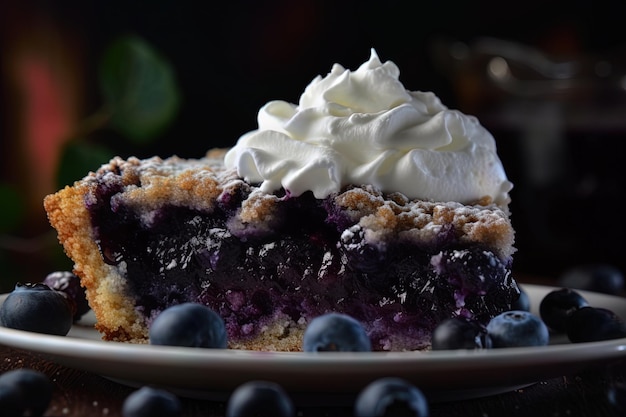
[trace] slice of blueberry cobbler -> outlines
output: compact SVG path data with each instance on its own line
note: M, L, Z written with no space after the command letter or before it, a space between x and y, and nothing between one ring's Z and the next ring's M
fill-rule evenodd
M311 318L329 311L343 312L363 322L370 336L374 350L424 349L429 344L432 328L443 319L455 315L474 317L484 321L508 308L519 292L511 273L512 231L507 215L496 207L411 201L398 193L385 195L370 186L350 187L325 199L315 199L310 192L296 197L285 194L268 195L205 160L132 160L117 159L84 180L87 185L83 203L87 211L93 238L104 261L125 284L124 297L130 298L137 314L145 319L145 327L164 307L188 301L198 301L216 310L225 320L232 347L250 347L247 341L264 340L265 347L288 350L299 349L293 342L283 347L279 341L299 334ZM103 329L112 336L123 339L123 329ZM46 201L50 212L55 212L52 201ZM268 344L266 335L277 341ZM79 273L88 268L78 265ZM65 247L72 257L72 248Z

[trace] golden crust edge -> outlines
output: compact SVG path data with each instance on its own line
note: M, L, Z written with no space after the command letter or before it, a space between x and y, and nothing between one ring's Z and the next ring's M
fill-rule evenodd
M88 185L76 183L73 187L68 186L61 190L45 197L43 203L50 223L57 232L59 241L68 257L74 261L74 272L81 280L81 285L85 287L90 306L97 319L96 327L105 340L145 343L148 336L145 324L126 295L126 285L111 265L105 264L99 249L91 234L90 217L83 198L89 193Z

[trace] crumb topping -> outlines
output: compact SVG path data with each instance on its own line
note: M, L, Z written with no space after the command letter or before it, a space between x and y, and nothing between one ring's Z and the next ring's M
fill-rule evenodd
M112 198L112 205L119 201L144 211L144 218L151 219L151 213L165 205L181 206L208 212L212 211L223 194L234 195L239 190L246 187L246 196L229 225L235 235L241 236L251 230L257 232L270 231L277 220L277 207L284 198L262 192L257 186L247 183L237 176L236 170L227 170L223 163L224 150L213 150L201 159L183 159L176 156L165 159L155 157L143 160L133 157L126 160L117 157L84 179L87 184L106 180L109 175L120 176L124 190ZM456 202L438 202L419 200L411 200L399 192L385 194L372 185L356 185L329 197L345 216L364 230L366 238L370 243L383 245L393 239L410 242L429 242L436 238L444 227L451 227L456 237L463 243L480 242L492 248L502 257L509 257L514 251L514 233L507 212L486 198L473 205L466 205Z
M443 227L451 227L457 238L464 243L479 242L492 248L503 258L511 255L514 251L514 232L507 213L494 204L468 206L455 202L435 202L419 200L410 200L398 192L387 196L370 186L353 188L335 197L336 204L344 209L365 231L366 238L370 243L384 244L392 239L399 239L415 243L428 242L436 238Z
M83 181L87 184L94 185L99 182L114 182L107 177L114 175L121 179L123 190L114 197L112 204L122 200L126 205L150 212L166 205L180 206L204 211L211 212L216 202L217 198L225 189L233 187L233 182L239 181L234 170L226 170L217 152L209 152L206 157L199 159L183 159L176 156L165 159L157 157L141 160L135 157L131 157L126 160L116 157L95 172L88 175Z

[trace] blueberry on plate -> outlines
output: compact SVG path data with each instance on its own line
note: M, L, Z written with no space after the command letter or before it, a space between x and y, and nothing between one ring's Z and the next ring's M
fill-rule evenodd
M515 310L530 311L531 307L531 303L530 298L527 292L520 287L519 289L520 291L519 297L513 302L512 302L510 310Z
M563 273L559 279L560 286L609 294L615 295L624 290L625 283L624 274L616 267L609 264L600 263L594 264L581 265L574 267Z
M438 324L432 334L431 346L433 350L470 349L487 349L493 345L485 327L479 323L462 317L454 317L445 320Z
M45 334L66 336L73 324L73 310L72 305L64 293L54 290L42 283L24 284L17 283L15 288L6 298L0 309L0 323L6 327L21 330Z
M616 339L626 337L626 325L622 319L609 309L588 306L580 309L572 313L567 320L566 331L569 340L574 343L589 342L608 340Z
M295 410L292 400L279 384L268 381L250 381L241 385L234 390L229 398L226 407L226 417L293 417L295 414Z
M0 375L0 414L4 417L8 417L28 415L33 416L42 416L48 407L52 397L53 386L50 380L45 374L31 369L22 368L5 372Z
M366 332L360 322L353 318L347 315L339 313L329 313L316 317L309 322L303 336L303 351L308 352L341 351L342 352L363 352L372 350L371 342Z
M78 321L83 315L87 313L90 309L86 296L85 288L81 286L79 277L71 272L67 271L56 271L47 275L42 282L47 285L52 289L64 292L75 306L74 321Z
M539 308L540 317L549 328L556 332L564 332L566 328L566 323L569 316L577 310L588 305L586 299L576 291L569 288L563 288L554 290L545 295L541 301Z
M177 417L182 415L182 405L178 397L171 393L165 390L145 386L133 392L125 399L122 408L122 417Z
M430 412L428 402L421 390L404 379L392 377L378 379L367 385L359 394L355 402L354 409L354 416L359 417L400 416L428 417Z
M487 325L487 331L491 337L492 343L494 348L509 347L537 346L543 346L548 344L549 340L549 332L547 327L540 318L526 311L515 310L502 313L492 318Z
M149 330L149 342L153 345L161 345L206 348L216 348L221 349L227 347L227 334L223 319L215 312L208 307L195 303L185 303L169 307L161 312L152 323Z

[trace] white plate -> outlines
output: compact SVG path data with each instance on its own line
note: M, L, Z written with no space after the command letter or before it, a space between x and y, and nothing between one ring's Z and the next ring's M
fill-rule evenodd
M44 335L0 327L0 344L40 353L61 364L95 373L131 386L152 385L167 388L181 395L212 399L224 399L233 388L244 382L255 379L273 380L284 386L298 403L314 403L320 405L329 405L353 400L355 394L368 382L380 377L389 376L403 377L420 387L432 402L473 398L509 391L547 379L575 373L591 367L609 364L613 361L626 358L626 338L601 342L570 344L563 335L553 336L550 346L469 351L338 353L309 354L303 353L215 350L129 344L101 341L97 332L87 324L77 324L66 337ZM626 299L618 297L580 291L591 305L610 309L626 320ZM553 287L523 285L531 299L532 310L536 315L539 302Z

